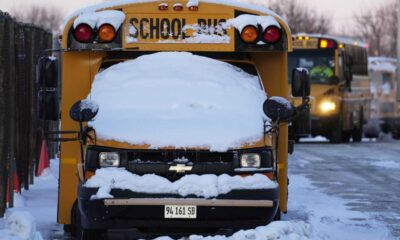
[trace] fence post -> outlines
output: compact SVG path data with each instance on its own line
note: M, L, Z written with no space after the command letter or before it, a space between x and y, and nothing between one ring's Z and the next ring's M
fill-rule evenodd
M8 180L7 167L6 157L7 157L6 153L6 149L5 138L6 137L5 130L6 126L5 125L6 120L5 118L5 114L0 114L0 217L3 217L5 212L6 207L7 185ZM5 112L5 100L6 98L4 94L4 84L6 80L6 73L5 63L6 61L5 50L7 46L5 46L5 27L7 15L0 11L0 112Z

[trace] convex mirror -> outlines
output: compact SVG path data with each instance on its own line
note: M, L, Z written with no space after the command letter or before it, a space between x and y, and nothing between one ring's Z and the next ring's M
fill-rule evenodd
M91 120L97 115L99 108L97 104L93 101L85 99L86 100L81 100L77 102L71 107L70 112L70 116L74 121L81 122L87 122Z
M264 102L263 107L264 112L272 121L287 122L288 122L295 116L296 112L295 107L286 99L282 97L279 97L276 96L269 98Z

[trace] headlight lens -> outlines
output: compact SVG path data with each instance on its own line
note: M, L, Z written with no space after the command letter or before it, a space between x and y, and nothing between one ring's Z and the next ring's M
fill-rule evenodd
M102 167L118 167L120 163L120 157L118 153L116 152L100 152L99 155L99 165Z
M336 108L336 104L334 102L330 101L325 101L320 104L320 108L323 112L327 112L334 111Z
M261 164L261 159L260 154L252 153L246 153L241 155L241 167L250 168L260 168Z

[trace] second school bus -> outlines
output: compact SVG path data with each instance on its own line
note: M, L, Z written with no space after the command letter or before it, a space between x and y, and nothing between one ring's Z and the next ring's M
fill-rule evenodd
M400 102L396 100L397 94L397 75L396 73L397 63L396 59L381 57L369 57L369 71L371 78L371 93L373 97L371 104L371 121L366 125L364 130L366 137L373 138L379 137L379 132L390 133L394 139L400 139Z
M309 70L311 83L311 133L313 136L320 135L327 137L332 143L348 142L352 138L355 143L361 141L363 132L363 126L368 120L370 116L370 106L371 96L369 88L370 84L370 79L368 73L368 66L367 45L343 38L321 35L300 34L293 37L293 52L289 54L289 78L291 75L291 69L297 67L305 68Z
M144 230L166 229L172 232L186 229L207 229L230 228L236 229L255 227L279 218L281 212L287 212L288 180L288 123L297 112L284 98L288 98L287 61L287 52L291 50L292 38L289 28L281 18L267 9L226 1L178 1L119 1L107 3L90 9L81 11L66 22L62 38L62 57L61 133L63 136L61 146L58 210L58 222L83 239L96 239L108 229L124 229L137 228ZM151 143L137 144L121 141L96 138L96 130L86 124L104 106L93 107L81 100L87 98L96 75L106 71L111 66L157 52L186 51L201 56L227 63L258 78L260 90L278 98L268 98L263 109L272 120L268 125L264 123L259 126L260 139L230 148L225 151L212 151L205 146L184 147L164 146L152 149ZM225 174L244 177L260 174L278 184L271 189L258 189L236 190L214 199L196 197L186 198L176 194L161 194L139 193L127 190L113 193L113 198L100 199L90 198L99 189L86 186L87 180L96 176L97 170L108 167L120 167L139 175L154 173L171 181L175 181L189 174ZM295 70L293 78L299 88L292 90L294 96L308 97L301 93L307 92L307 74ZM179 211L171 217L166 211L171 206L179 207ZM176 158L185 158L190 162L176 162ZM77 141L65 134L78 134ZM209 135L211 140L213 133L204 129L205 134ZM110 85L110 93L116 94ZM108 127L114 127L111 119ZM193 77L187 72L187 78ZM205 71L204 80L208 79ZM232 118L237 117L232 111ZM142 161L134 161L139 157ZM146 102L146 97L140 101Z

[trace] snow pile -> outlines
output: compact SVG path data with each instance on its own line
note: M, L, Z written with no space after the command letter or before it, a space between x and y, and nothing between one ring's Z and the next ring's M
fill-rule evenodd
M279 221L275 222L271 222L268 226L261 226L251 230L242 230L237 232L229 237L219 235L217 236L211 236L205 237L197 235L193 235L184 239L193 240L247 240L245 239L252 240L297 240L308 239L311 233L311 229L310 225L303 222L285 221ZM155 240L172 240L172 238L168 237L160 237Z
M92 28L94 29L95 27L99 28L104 24L108 24L112 25L117 31L125 19L125 15L123 12L115 10L105 10L107 11L94 12L90 12L84 13L80 15L75 19L73 27L75 28L82 23L87 24Z
M210 198L215 197L221 194L225 194L233 190L242 189L268 189L277 187L277 184L261 174L257 174L246 177L223 175L218 176L209 174L203 175L187 175L174 182L170 182L168 179L152 174L148 174L141 176L132 173L122 168L104 168L96 170L95 174L85 183L85 187L95 187L99 189L96 195L92 196L92 199L114 198L110 193L111 189L121 189L144 193L178 194L182 196L194 195L198 197Z
M230 148L240 147L244 144L259 141L263 136L263 127L266 117L263 112L263 103L266 99L265 93L257 76L253 76L230 64L184 52L163 52L142 56L136 59L117 64L96 74L89 97L99 105L99 112L96 118L90 123L96 130L99 139L122 141L132 144L149 144L151 148L156 148L172 146L179 148L202 147L217 151L225 151Z
M42 240L42 237L40 233L36 231L36 225L34 217L28 212L24 211L16 211L11 214L6 220L6 228L1 230L0 231L0 240Z
M81 101L80 106L80 110L82 111L86 109L90 109L92 113L93 112L97 112L98 110L98 105L94 102L90 100L86 99L85 99Z
M188 8L191 7L198 6L199 4L199 0L189 0L186 5Z

